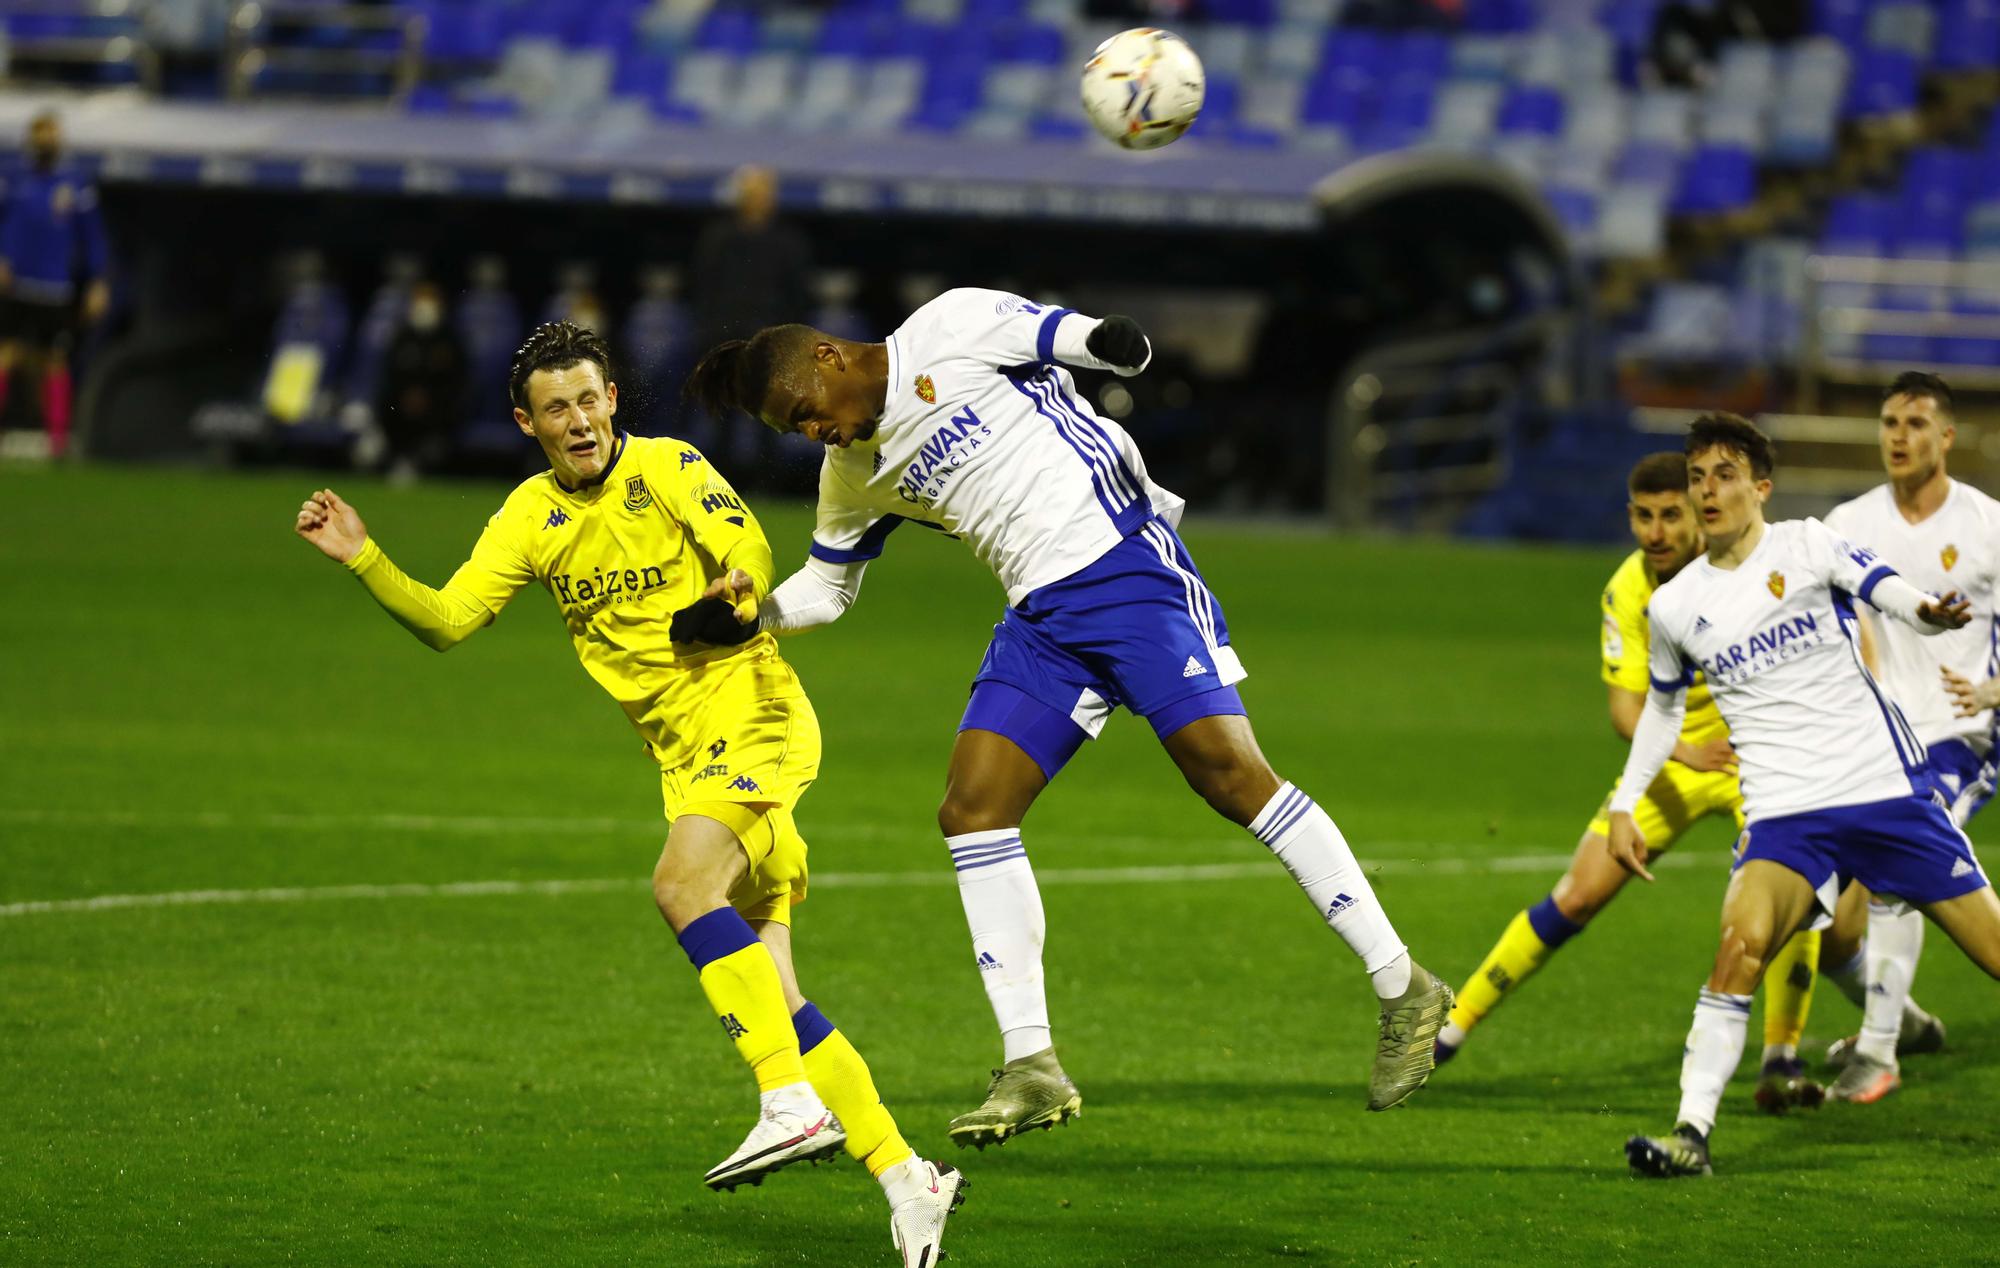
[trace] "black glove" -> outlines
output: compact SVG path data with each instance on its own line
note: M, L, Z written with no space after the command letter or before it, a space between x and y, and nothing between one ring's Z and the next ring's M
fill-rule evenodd
M1142 329L1132 318L1120 314L1105 317L1086 339L1086 348L1096 358L1111 365L1126 368L1138 368L1147 362L1151 348Z
M670 639L674 642L698 642L716 645L735 645L745 642L758 632L758 623L745 624L736 617L733 604L720 596L701 599L673 614L670 625Z

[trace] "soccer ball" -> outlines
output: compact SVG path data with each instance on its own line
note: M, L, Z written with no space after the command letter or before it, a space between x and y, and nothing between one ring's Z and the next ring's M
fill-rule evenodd
M1102 135L1124 148L1139 150L1157 149L1179 138L1197 118L1205 97L1205 73L1201 62L1187 42L1167 30L1138 27L1112 36L1099 46L1084 67L1081 85L1082 103L1092 123Z

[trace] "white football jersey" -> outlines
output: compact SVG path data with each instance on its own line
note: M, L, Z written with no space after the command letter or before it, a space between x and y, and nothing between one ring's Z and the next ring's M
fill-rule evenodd
M1000 580L1012 605L1035 589L1072 575L1096 560L1157 514L1177 524L1184 500L1151 482L1135 442L1117 423L1098 417L1078 395L1070 375L1055 363L1059 334L1073 364L1109 369L1082 351L1078 328L1094 324L1069 310L1045 308L1006 292L968 288L949 290L913 313L887 340L889 385L883 415L871 440L827 450L822 470L812 556L840 564L877 558L889 531L908 521L964 538Z
M1718 569L1703 555L1658 589L1651 599L1651 675L1655 689L1674 690L1698 670L1705 675L1739 758L1746 819L1755 820L1911 795L1924 790L1925 751L1906 720L1867 672L1859 655L1853 603L1894 571L1864 548L1847 544L1816 519L1771 523L1750 556L1735 570Z
M1993 711L1959 719L1940 677L1940 666L1947 666L1975 683L2000 673L2000 625L1996 625L1995 581L2000 581L2000 503L1966 484L1952 481L1941 508L1920 523L1910 524L1896 507L1892 490L1885 484L1835 508L1826 518L1827 527L1848 541L1866 546L1915 586L1934 595L1959 590L1971 601L1972 619L1967 626L1928 637L1894 620L1874 621L1881 684L1900 706L1926 745L1950 738L1963 739L1982 755L1992 748Z

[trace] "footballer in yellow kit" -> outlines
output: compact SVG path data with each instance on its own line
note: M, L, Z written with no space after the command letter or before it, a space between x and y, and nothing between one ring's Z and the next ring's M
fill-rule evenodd
M1629 742L1649 689L1647 607L1656 588L1701 554L1705 542L1688 496L1687 462L1681 453L1661 452L1641 460L1628 476L1628 520L1638 547L1615 571L1602 594L1601 659L1613 728ZM1439 1064L1451 1059L1473 1029L1616 896L1630 876L1609 854L1609 793L1575 849L1569 869L1546 898L1515 916L1497 943L1462 989L1436 1044ZM1711 815L1726 815L1739 831L1744 823L1737 768L1728 730L1705 682L1698 675L1687 693L1687 710L1674 754L1638 805L1634 817L1651 857L1667 851L1691 826ZM1797 935L1778 953L1766 978L1764 1077L1757 1091L1757 1103L1774 1112L1820 1103L1823 1090L1807 1079L1796 1053L1809 1007L1820 934L1809 930Z
M741 1146L704 1178L716 1190L755 1183L792 1162L828 1158L845 1146L880 1182L891 1207L893 1244L907 1266L935 1261L946 1217L963 1196L963 1176L915 1155L882 1104L859 1052L799 990L792 958L791 907L806 896L808 852L792 813L818 771L822 743L816 717L794 672L754 619L754 605L772 586L772 552L752 512L696 448L674 439L630 437L614 427L617 393L607 349L593 332L561 321L540 326L516 355L509 382L518 426L540 443L551 469L520 484L488 522L467 560L440 590L411 579L392 563L353 508L329 489L317 492L302 505L295 531L347 568L389 614L435 650L448 650L491 621L531 581L550 592L585 671L617 701L659 764L669 833L654 875L655 900L697 972L704 994L759 1085L759 1120ZM695 640L689 621L711 607L729 618ZM704 598L704 592L725 580L733 598ZM721 626L732 631L720 646L711 634Z

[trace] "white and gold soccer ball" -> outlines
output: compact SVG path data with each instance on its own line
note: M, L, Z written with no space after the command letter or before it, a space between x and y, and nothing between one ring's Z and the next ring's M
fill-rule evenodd
M1087 116L1100 133L1123 148L1138 150L1158 149L1180 137L1197 118L1205 97L1205 72L1197 55L1186 41L1166 30L1139 27L1112 36L1098 47L1083 69L1081 97Z

